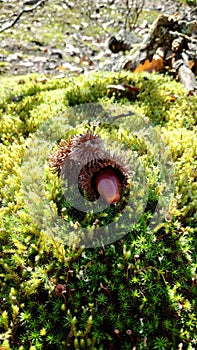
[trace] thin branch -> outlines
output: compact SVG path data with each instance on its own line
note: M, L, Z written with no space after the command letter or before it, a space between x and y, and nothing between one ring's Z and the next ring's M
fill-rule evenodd
M37 2L34 6L27 8L22 9L17 16L13 22L6 24L0 29L0 33L1 33L14 26L19 20L21 16L25 13L31 12L33 11L41 5L45 3L46 0L41 0Z
M176 37L182 37L188 41L193 43L197 44L197 39L193 38L190 33L190 36L189 36L183 33L176 31L169 31L170 34Z

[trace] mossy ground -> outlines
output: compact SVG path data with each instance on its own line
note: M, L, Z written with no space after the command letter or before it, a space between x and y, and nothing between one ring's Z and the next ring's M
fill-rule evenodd
M54 79L36 75L1 79L0 94L0 128L1 132L0 155L1 170L0 179L0 289L1 312L0 317L1 349L54 349L134 349L191 349L196 347L196 252L197 194L197 143L196 122L197 96L189 96L182 86L167 76L152 74L135 75L124 72L115 74L99 72L74 78ZM129 232L125 230L125 236L112 244L93 249L78 249L74 246L70 247L46 236L37 226L33 218L29 215L21 187L21 172L27 141L43 123L58 114L65 113L68 107L91 102L118 103L119 110L126 105L132 105L134 111L148 117L151 122L158 127L170 148L175 168L175 190L170 209L170 219L164 222L157 231L150 230L147 225L148 211ZM132 101L120 95L110 96L108 84L117 84L123 81L138 87L140 92ZM55 204L57 197L56 188L49 187L51 198ZM81 124L74 129L70 129L71 134L81 132ZM148 177L154 183L154 166ZM62 292L55 290L57 285L62 288ZM152 164L145 158L148 167Z

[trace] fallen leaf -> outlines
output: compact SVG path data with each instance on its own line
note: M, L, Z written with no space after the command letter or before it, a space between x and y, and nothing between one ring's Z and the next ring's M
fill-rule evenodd
M124 82L123 82L120 84L108 85L107 88L108 89L110 90L110 95L112 95L114 93L119 95L120 96L128 98L129 100L133 100L135 99L137 94L140 92L139 88L138 88L135 86L130 85Z
M58 68L58 70L62 71L66 72L64 71L76 72L80 72L80 73L82 72L82 68L80 68L69 63L70 62L66 62L62 65L59 65Z
M107 88L113 90L121 91L125 91L125 87L123 85L119 84L115 85L111 84L112 85L108 85Z
M174 96L175 95L169 94L168 93L167 98L168 100L173 102L178 98Z
M189 61L190 68L191 70L194 66L195 64L196 63L192 60Z
M131 91L136 91L134 92L139 93L140 91L141 90L137 87L132 85L129 85L123 82L123 86L127 89Z
M80 57L79 64L90 65L94 64L93 63L93 61L89 59L84 55Z
M145 71L149 72L150 73L155 72L159 72L164 66L164 60L160 58L158 59L153 59L152 61L146 60L145 61L145 62L140 64L134 71L134 73L139 73Z

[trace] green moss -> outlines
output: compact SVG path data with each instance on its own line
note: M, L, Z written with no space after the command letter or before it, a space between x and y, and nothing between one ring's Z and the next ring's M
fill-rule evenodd
M138 23L139 25L143 23L144 20L148 21L148 23L152 23L156 20L158 16L158 12L153 10L148 10L150 11L144 10L143 10L140 15L138 21Z
M0 86L0 128L1 132L0 155L0 283L1 314L0 318L1 348L7 349L130 349L134 347L141 349L177 349L181 342L186 350L195 347L196 325L196 270L195 255L196 251L197 195L196 181L197 159L196 116L197 96L188 96L182 85L161 75L100 72L74 78L54 79L36 75L21 77L2 78ZM91 102L113 104L118 114L131 104L134 111L147 117L162 135L170 149L175 169L175 190L166 220L155 231L148 228L152 210L160 195L160 178L154 156L141 140L137 140L127 132L126 124L120 121L116 130L110 130L106 126L97 124L96 129L106 141L109 137L119 144L123 141L126 146L139 153L145 167L149 186L149 206L138 222L126 229L124 237L111 244L93 249L78 248L64 244L51 236L47 238L38 226L35 218L31 216L25 202L21 184L22 166L26 148L35 132L46 120L52 120L59 114L65 116L68 123L65 134L66 138L87 130L87 124L80 124L80 117L68 118L68 107ZM111 96L107 85L117 84L123 80L138 87L140 92L132 101L126 98ZM45 180L45 190L56 211L60 194L57 178L49 172L46 166ZM58 295L54 289L58 284L66 287L66 292ZM177 97L174 101L170 98L171 94ZM36 148L31 154L36 154Z

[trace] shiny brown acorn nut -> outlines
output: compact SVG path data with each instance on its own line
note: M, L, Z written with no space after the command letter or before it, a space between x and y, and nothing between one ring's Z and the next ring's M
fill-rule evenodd
M121 185L119 177L118 177L116 172L112 169L108 168L104 168L102 171L95 176L95 183L97 191L107 204L116 204L120 201L121 195Z
M108 154L106 158L99 159L94 162L94 165L89 163L84 166L81 170L78 178L78 182L80 191L85 198L90 201L95 201L101 196L107 204L117 204L125 194L127 195L129 191L129 185L128 181L129 177L126 169L123 165L122 162L115 157Z

